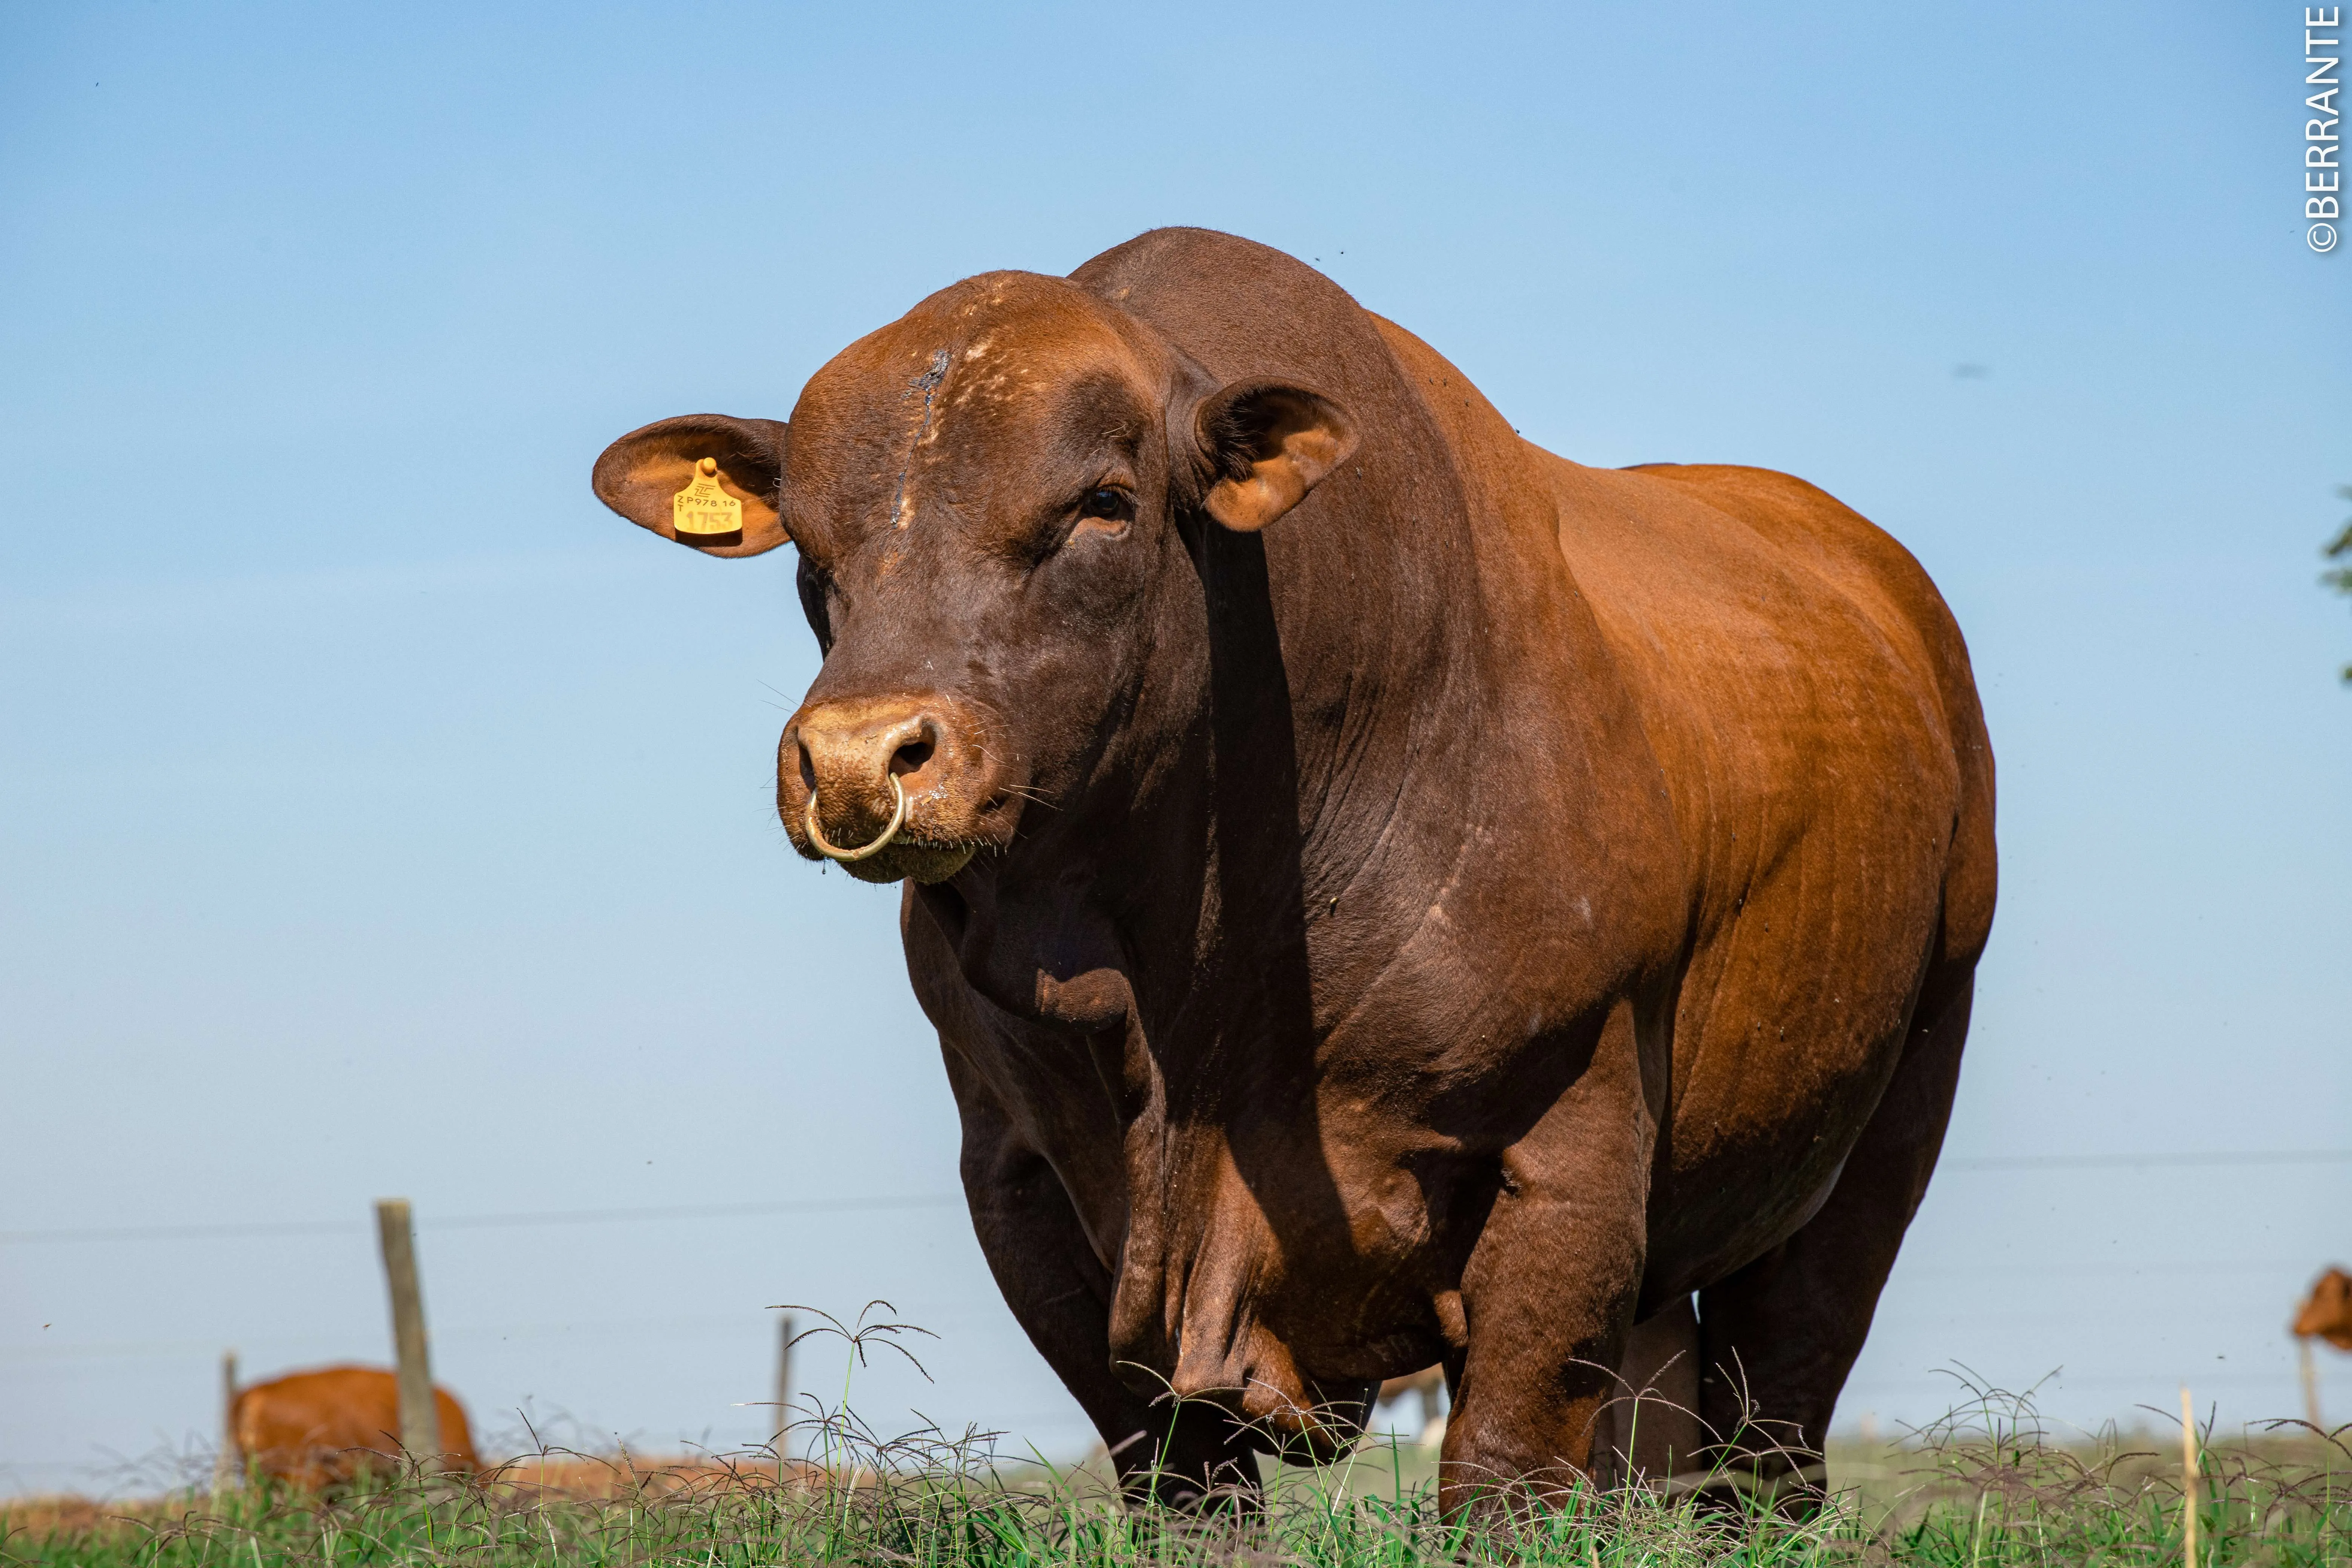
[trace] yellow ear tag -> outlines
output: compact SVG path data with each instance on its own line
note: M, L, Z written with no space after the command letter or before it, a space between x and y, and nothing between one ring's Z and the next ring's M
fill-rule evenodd
M681 542L702 544L727 544L740 542L742 531L742 502L721 488L715 459L706 457L699 460L693 479L673 497L673 531Z

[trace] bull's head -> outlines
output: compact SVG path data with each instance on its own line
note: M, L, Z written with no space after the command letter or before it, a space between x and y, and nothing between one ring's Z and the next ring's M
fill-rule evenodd
M665 420L621 437L595 464L596 494L629 521L714 556L742 556L796 542L800 601L825 657L819 675L782 733L778 760L778 810L796 848L812 859L828 852L865 880L953 878L979 851L1010 848L1028 802L1068 808L1107 774L1133 781L1151 771L1137 736L1191 723L1198 707L1173 687L1164 649L1201 616L1202 586L1186 543L1204 526L1254 532L1285 515L1351 453L1356 438L1347 416L1311 388L1260 379L1218 384L1153 327L1071 282L1024 273L993 273L954 285L838 354L808 383L789 423L699 414ZM673 500L699 476L740 504L740 531L679 532Z

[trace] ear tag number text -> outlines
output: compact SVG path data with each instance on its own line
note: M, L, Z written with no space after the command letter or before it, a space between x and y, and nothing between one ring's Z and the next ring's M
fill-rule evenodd
M742 502L721 488L716 460L707 457L700 459L691 480L673 496L673 520L675 534L681 542L697 544L723 544L740 542L742 531Z

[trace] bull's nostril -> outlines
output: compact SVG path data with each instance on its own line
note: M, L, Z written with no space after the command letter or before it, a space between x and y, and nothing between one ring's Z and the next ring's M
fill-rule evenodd
M910 774L919 770L933 753L933 747L929 739L914 741L899 747L894 754L891 763L891 772L899 775Z
M797 747L799 773L804 788L814 795L816 788L816 780L811 755L805 744Z

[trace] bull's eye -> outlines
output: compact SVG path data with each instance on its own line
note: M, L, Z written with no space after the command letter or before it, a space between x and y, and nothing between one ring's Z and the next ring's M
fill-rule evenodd
M1132 514L1132 501L1127 491L1112 487L1099 487L1087 493L1078 509L1081 519L1125 522Z

